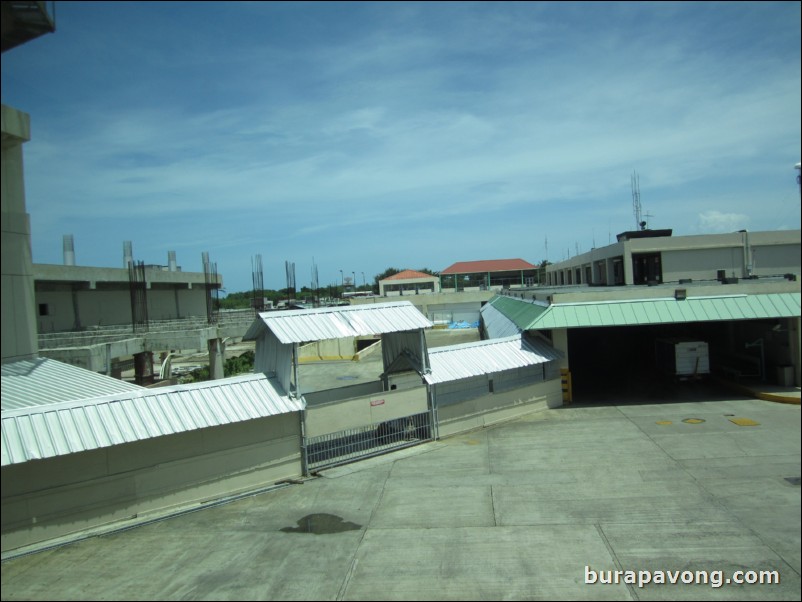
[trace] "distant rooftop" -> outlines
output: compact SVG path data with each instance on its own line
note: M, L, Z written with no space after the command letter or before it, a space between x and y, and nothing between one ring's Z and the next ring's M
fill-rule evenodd
M424 278L430 279L432 278L436 278L436 276L422 272L411 270L404 270L396 274L388 277L383 280L406 280Z
M458 262L453 264L441 272L441 274L466 274L509 271L534 270L538 267L521 259L500 259L498 260L482 260L462 262Z
M673 233L673 229L664 229L656 230L646 229L644 230L628 231L617 234L617 241L620 242L634 239L647 238L671 237Z

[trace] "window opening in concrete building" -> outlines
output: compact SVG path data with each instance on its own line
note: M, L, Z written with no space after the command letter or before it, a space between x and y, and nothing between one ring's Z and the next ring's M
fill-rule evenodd
M633 284L640 284L658 283L662 282L662 272L661 257L660 253L650 253L646 254L633 255Z

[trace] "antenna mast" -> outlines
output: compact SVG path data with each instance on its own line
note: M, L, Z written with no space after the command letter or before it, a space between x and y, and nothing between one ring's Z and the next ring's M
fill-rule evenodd
M640 198L639 181L639 175L634 171L631 180L633 206L633 210L635 218L637 230L646 230L647 223L642 220L642 211Z

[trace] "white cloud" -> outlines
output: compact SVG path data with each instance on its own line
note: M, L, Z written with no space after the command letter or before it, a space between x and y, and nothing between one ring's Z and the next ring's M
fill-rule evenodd
M800 119L799 30L781 27L777 13L799 14L790 4L754 5L609 5L602 8L544 3L342 5L228 5L211 14L203 4L192 8L193 28L166 13L157 22L170 47L148 47L147 69L125 66L141 42L133 20L130 34L88 69L75 48L65 50L55 70L47 59L15 74L39 87L60 85L51 106L18 102L35 119L34 139L25 146L29 208L35 225L34 252L40 256L39 236L57 237L62 223L76 223L79 211L98 222L123 223L131 231L178 240L216 240L245 257L283 241L320 257L334 247L354 254L343 233L359 232L360 256L380 264L365 270L376 273L413 252L403 241L424 225L433 227L438 241L415 249L416 257L431 252L430 267L443 267L483 248L481 255L514 254L515 236L529 236L540 250L547 235L553 249L577 248L632 227L629 177L634 170L640 174L644 210L656 215L652 227L671 227L678 233L767 229L798 220L798 204L785 203L783 173L773 166L798 162ZM215 24L210 14L239 20L248 9L248 24L207 60L196 45ZM53 45L89 39L104 28L80 19L67 36L52 35ZM40 52L35 44L4 61L4 81L16 57ZM151 10L146 2L137 8L144 23ZM387 244L391 231L404 233L397 244ZM196 31L194 40L182 40L183 30Z
M732 232L747 228L750 220L749 216L743 214L731 213L724 213L719 211L711 210L699 214L697 227L700 233L719 233Z

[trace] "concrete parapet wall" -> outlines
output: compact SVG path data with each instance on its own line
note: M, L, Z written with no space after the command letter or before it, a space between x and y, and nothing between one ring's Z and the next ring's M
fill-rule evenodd
M513 419L532 412L562 406L562 393L560 379L554 379L533 385L499 393L489 394L462 402L448 405L437 409L439 436L443 437L488 426L501 421Z
M381 392L366 396L318 406L308 407L306 413L306 437L313 437L343 430L366 426L427 411L427 392L425 387L421 386L416 389L408 389L403 391Z
M309 406L317 406L372 395L383 393L383 383L379 380L367 382L306 393L304 394L304 398Z
M327 360L352 360L357 358L356 341L354 337L344 337L346 338L324 340L316 341L299 347L298 352L299 358L299 362L305 362Z

